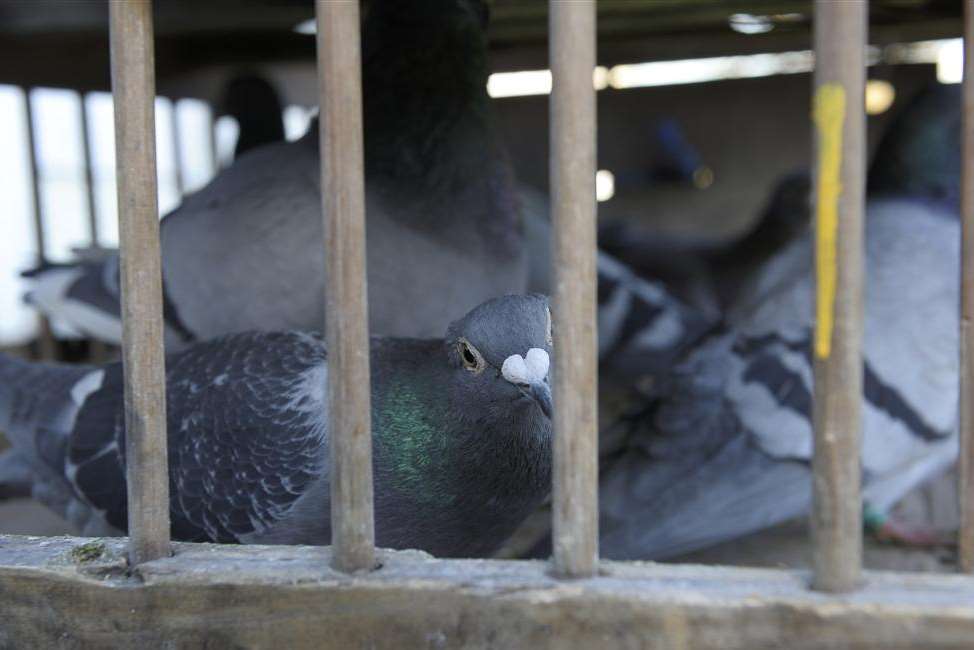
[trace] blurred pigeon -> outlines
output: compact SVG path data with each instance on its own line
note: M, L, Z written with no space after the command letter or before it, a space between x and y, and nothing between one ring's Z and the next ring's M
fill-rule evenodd
M615 174L615 187L617 191L640 190L656 185L673 184L680 184L706 187L701 182L708 169L702 162L701 154L689 141L678 119L670 117L658 120L652 127L651 158L648 166L639 168L617 170Z
M654 136L656 147L656 152L652 175L658 181L682 183L693 183L698 172L703 167L700 154L697 150L688 140L678 120L674 118L664 118L657 123L654 130Z
M807 234L787 246L764 266L728 315L728 325L719 327L656 387L658 396L639 415L619 425L628 429L630 445L604 469L601 488L602 554L612 558L666 558L744 535L808 512L811 497L812 411L812 340L814 283L812 236ZM915 183L914 170L929 171L920 160L899 170L905 176L901 185L886 184L886 195L869 199L867 217L862 454L864 508L869 518L883 517L906 492L945 469L957 456L959 237L958 208L952 198L959 181L959 166L943 167L933 182ZM949 155L959 144L960 102L956 90L937 91L953 93L956 101L943 103L937 118L921 118L939 128L913 131L930 147L950 145L940 160L960 160ZM878 158L872 170L883 169L887 162ZM911 150L924 144L907 139ZM909 114L895 124L910 124Z
M269 144L281 142L285 139L283 116L283 108L277 91L272 83L264 77L254 73L243 73L235 76L227 84L222 101L223 109L238 122L239 133L234 152L234 159L238 158L247 151Z
M492 128L486 86L485 5L479 0L420 0L408 3L380 0L371 3L364 26L363 59L368 278L372 332L400 336L436 336L445 324L490 297L524 290L526 272L518 206L508 162ZM171 349L229 332L249 330L318 329L323 321L325 280L317 127L300 140L252 149L164 219L161 227L167 344ZM117 343L120 336L117 258L102 263L46 268L34 272L30 300L46 314L68 321L87 335Z
M777 181L762 213L747 230L733 238L717 241L699 236L678 237L649 232L627 220L616 219L599 229L599 246L612 254L644 278L662 282L673 295L689 305L715 315L723 313L734 301L747 281L763 264L788 243L804 233L809 228L811 179L807 171L799 170L785 175Z
M959 172L961 165L958 113L961 98L959 85L934 83L918 93L894 118L875 152L868 179L869 195L901 195L921 197L951 205L959 204L960 196ZM953 116L945 122L945 116Z
M422 549L439 556L479 556L489 554L546 495L550 489L551 403L548 374L552 325L546 297L504 296L479 306L450 326L443 340L377 338L371 342L376 541L383 547ZM241 543L327 544L330 540L327 409L328 357L319 336L294 331L283 333L242 333L195 345L167 358L167 393L172 533L178 540ZM91 535L126 530L125 435L121 366L61 366L33 364L0 355L0 425L14 444L0 468L11 467L10 458L19 459L33 473L35 495Z
M650 379L658 373L666 371L714 325L714 319L698 310L689 307L676 297L662 284L639 277L610 255L599 250L597 258L598 306L598 344L602 378L628 386ZM522 183L518 189L524 216L525 243L528 254L528 290L546 294L552 292L550 203L546 194Z

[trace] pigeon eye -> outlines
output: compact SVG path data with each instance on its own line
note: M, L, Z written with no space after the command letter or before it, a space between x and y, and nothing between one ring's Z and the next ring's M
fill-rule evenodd
M478 373L482 371L485 366L482 355L468 341L461 339L458 343L458 352L465 368L469 371L474 373Z

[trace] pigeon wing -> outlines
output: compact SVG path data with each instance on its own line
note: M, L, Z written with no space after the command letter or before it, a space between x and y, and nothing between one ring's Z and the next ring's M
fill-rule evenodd
M267 334L250 333L235 335L196 346L167 360L167 410L171 513L176 539L237 542L247 535L264 531L282 518L316 478L322 478L328 463L326 436L326 355L319 338L294 332ZM102 388L91 395L80 412L70 445L68 471L78 490L114 526L125 529L124 427L121 368L117 365L107 369Z

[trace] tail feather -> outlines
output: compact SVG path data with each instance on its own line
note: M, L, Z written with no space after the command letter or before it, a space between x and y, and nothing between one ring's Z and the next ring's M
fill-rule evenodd
M772 457L757 443L755 433L725 393L739 362L735 359L734 336L719 329L661 379L655 389L658 395L642 413L619 426L627 426L629 446L603 470L600 488L602 537L600 543L604 556L616 559L663 559L732 539L781 522L806 512L810 501L810 473L807 463Z
M117 258L113 257L103 262L88 262L66 265L47 265L21 274L30 280L30 287L25 299L52 320L67 326L67 330L79 336L86 336L114 344L119 344L121 340L120 300L117 284Z
M611 374L633 380L667 371L712 329L716 318L686 305L670 293L664 285L640 278L611 256L600 254L597 263L599 290L599 349L601 366Z

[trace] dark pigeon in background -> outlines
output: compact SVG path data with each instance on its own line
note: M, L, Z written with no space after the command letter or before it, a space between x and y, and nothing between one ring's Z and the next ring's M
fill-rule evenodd
M363 72L368 274L371 330L380 335L437 336L444 325L488 298L525 290L526 272L519 209L508 160L494 132L486 89L486 6L479 0L376 0L369 5L363 28ZM319 329L323 321L325 278L317 130L316 125L298 142L268 145L248 152L164 219L161 228L167 345L170 350L222 334L246 330ZM120 340L117 256L104 262L42 269L32 274L31 301L50 317L67 322L88 336L116 343Z
M482 556L491 553L548 494L551 480L551 399L548 375L552 325L546 297L531 295L503 297L484 303L450 326L444 339L373 339L371 352L376 538L381 547L422 549L439 556ZM175 540L236 543L328 544L330 539L327 408L328 357L319 336L300 332L235 334L191 347L167 359L167 409L172 529ZM86 535L118 533L126 528L125 435L121 366L62 366L35 364L0 355L0 425L14 446L0 457L0 485L23 480L24 469L30 472L36 497L75 523Z
M598 348L600 363L600 379L611 381L620 386L628 387L669 369L683 354L700 340L714 325L715 319L709 315L686 305L663 285L640 277L610 255L600 250L596 259L598 291ZM553 290L551 274L552 236L549 199L546 194L522 183L519 187L519 195L523 206L525 241L528 258L528 290L548 294Z
M664 118L652 124L650 148L652 152L650 162L647 167L617 170L615 174L615 187L617 191L635 190L640 191L656 185L698 185L701 172L706 169L699 152L689 141L679 120L675 118Z
M677 237L652 232L625 220L617 219L599 227L599 245L603 250L616 257L643 278L663 283L671 294L685 303L715 316L721 314L732 305L742 288L757 269L787 244L807 231L810 223L811 180L808 171L798 170L785 175L777 181L762 212L749 228L730 239L718 241L696 237Z
M727 324L717 328L656 386L657 396L641 412L618 424L628 432L628 447L603 467L601 486L601 551L606 558L666 558L739 537L806 513L811 502L812 406L813 249L811 232L791 243L765 264L728 313ZM941 473L957 456L959 248L958 165L941 165L933 175L925 160L959 161L960 87L936 87L905 109L878 152L925 151L925 156L899 156L897 183L885 158L877 157L872 166L867 214L862 457L864 506L867 518L883 520L896 502L914 487ZM899 537L905 541L929 535L903 529ZM897 522L887 522L895 536Z
M255 73L243 73L230 78L221 101L223 110L235 119L239 128L237 141L234 152L235 160L248 151L266 145L285 141L285 132L283 118L283 108L278 92L272 83L265 77Z

